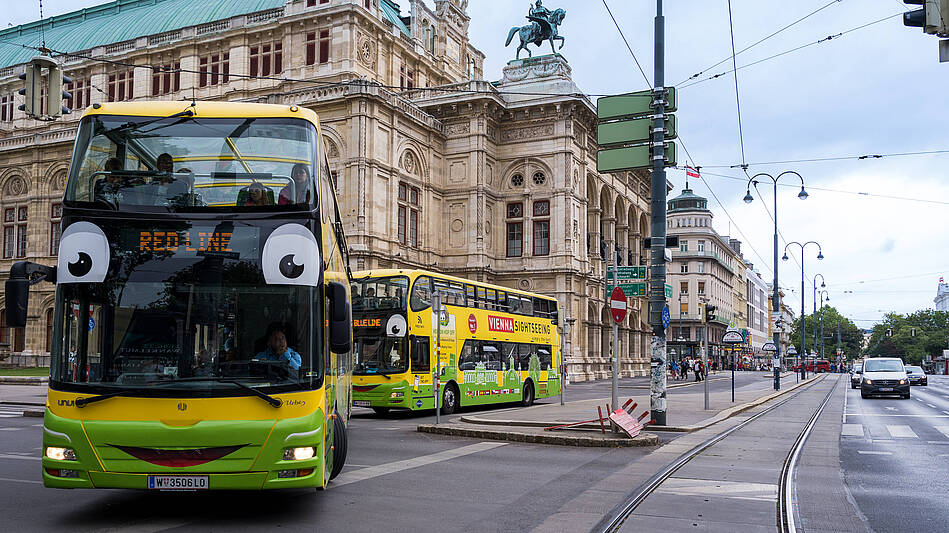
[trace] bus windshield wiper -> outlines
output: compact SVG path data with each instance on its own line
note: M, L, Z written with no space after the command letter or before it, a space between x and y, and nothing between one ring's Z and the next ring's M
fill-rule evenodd
M266 401L274 408L279 408L282 404L281 400L245 384L231 378L215 377L193 377L191 378L183 378L167 381L162 380L147 382L144 384L170 384L184 382L194 382L207 381L231 384L235 385L257 396Z
M138 391L134 389L125 389L127 390L122 390L98 395L89 397L79 398L75 400L75 406L78 408L82 408L89 404L114 397L119 396L132 394Z

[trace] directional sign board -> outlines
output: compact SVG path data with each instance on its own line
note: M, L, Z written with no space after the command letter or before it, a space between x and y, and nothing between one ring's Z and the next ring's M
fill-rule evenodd
M608 173L652 167L652 148L648 144L597 151L597 173ZM664 159L667 166L673 166L677 164L675 143L665 143Z
M652 105L653 93L650 89L626 94L599 98L597 102L597 109L598 119L602 121L648 115L653 113ZM677 111L677 96L675 87L669 87L666 102L665 112L670 113Z
M723 335L722 339L722 343L729 344L741 344L743 341L743 337L739 331L729 330Z
M622 289L624 293L627 297L642 296L647 296L647 288L645 282L628 282L620 278L618 287ZM612 289L615 285L610 279L608 285L608 290L612 291Z
M614 287L610 297L610 311L613 319L616 323L620 323L625 319L627 312L627 300L624 291L618 287Z
M607 276L612 280L614 276L614 271L617 278L621 280L632 279L646 279L646 266L617 266L608 268Z
M778 350L777 349L776 345L772 342L766 342L762 347L762 351L769 352L775 352Z
M647 117L640 117L635 119L604 123L600 123L597 128L597 143L604 148L618 145L640 143L651 140L653 122ZM677 136L675 115L669 115L664 122L666 131L665 140L671 140Z

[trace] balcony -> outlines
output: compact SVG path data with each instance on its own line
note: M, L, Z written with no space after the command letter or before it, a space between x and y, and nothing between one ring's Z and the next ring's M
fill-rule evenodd
M732 274L735 274L734 268L730 266L716 253L709 251L685 251L673 249L672 252L673 259L684 258L711 259L715 260Z

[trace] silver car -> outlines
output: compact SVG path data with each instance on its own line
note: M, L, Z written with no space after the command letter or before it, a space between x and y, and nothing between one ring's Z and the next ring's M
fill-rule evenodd
M855 361L850 373L851 389L857 389L860 385L862 380L863 362L861 361Z

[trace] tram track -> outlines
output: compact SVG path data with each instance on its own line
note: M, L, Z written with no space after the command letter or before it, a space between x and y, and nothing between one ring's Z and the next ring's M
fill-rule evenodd
M623 503L602 519L591 531L598 533L612 533L620 530L625 522L642 503L666 481L689 462L729 436L799 397L802 393L825 381L821 379L803 387L798 391L743 421L713 436L694 447L648 479ZM833 385L807 422L795 441L783 462L778 487L778 496L776 512L776 525L781 533L792 533L796 531L795 521L793 513L794 496L794 468L809 434L837 387L841 379L839 375Z

